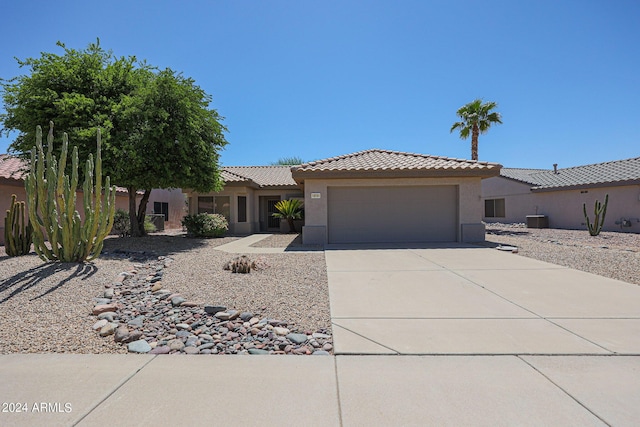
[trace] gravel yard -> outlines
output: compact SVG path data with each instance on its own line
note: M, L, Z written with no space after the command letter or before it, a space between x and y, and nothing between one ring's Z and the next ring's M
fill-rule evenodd
M252 311L258 316L278 319L289 323L291 329L314 331L320 329L330 330L330 320L326 272L323 252L251 255L252 260L261 257L268 267L248 274L236 274L223 270L224 264L236 255L217 251L215 247L237 239L232 237L220 239L190 239L181 234L162 234L138 239L111 237L106 240L103 255L92 263L79 264L44 263L34 253L21 257L7 257L0 246L0 353L40 353L49 352L72 353L127 353L126 346L114 344L113 339L101 338L91 328L97 318L91 315L94 299L104 293L104 285L112 282L120 272L131 270L136 262L162 255L171 257L175 260L166 271L163 283L165 288L181 294L188 299L206 304L223 305L243 311ZM135 260L126 258L133 253Z
M520 255L573 268L584 271L640 285L640 234L611 232L601 232L599 236L590 236L587 230L533 229L526 228L523 224L491 224L487 225L486 241L488 245L506 245L518 247Z

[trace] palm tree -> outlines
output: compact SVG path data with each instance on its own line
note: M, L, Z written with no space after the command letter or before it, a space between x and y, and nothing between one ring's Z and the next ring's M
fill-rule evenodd
M478 160L478 136L487 132L493 123L497 123L502 124L500 112L491 111L497 107L497 102L490 102L482 103L482 99L477 99L459 108L456 113L461 120L452 125L450 132L459 129L461 139L467 139L471 133L472 138L471 143L471 156L472 160Z

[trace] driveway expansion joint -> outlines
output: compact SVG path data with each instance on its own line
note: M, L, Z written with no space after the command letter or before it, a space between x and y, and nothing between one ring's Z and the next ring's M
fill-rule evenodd
M521 357L517 357L526 364L550 383L555 386L584 409L590 413L608 426L612 426L612 424L608 422L595 412L588 407L582 402L577 398L570 393L556 382L542 372L529 362Z
M93 406L91 407L75 421L70 425L77 426L96 409L104 403L119 390L152 362L158 355L153 355L149 360L127 377L114 387L112 391L108 392L107 395L98 402ZM145 357L137 355L133 357Z

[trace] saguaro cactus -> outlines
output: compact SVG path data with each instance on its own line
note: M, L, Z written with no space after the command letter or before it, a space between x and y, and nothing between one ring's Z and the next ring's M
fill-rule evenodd
M83 192L84 223L75 208L78 183L78 150L75 146L72 153L71 180L65 172L68 148L68 135L63 133L63 144L59 164L53 154L53 122L50 122L50 128L47 140L47 153L45 158L42 145L42 130L39 125L36 132L36 145L31 152L31 169L25 180L26 190L28 197L29 217L33 226L33 242L36 253L45 261L80 262L89 261L96 258L101 252L104 238L108 235L112 227L115 210L115 187L110 187L110 178L106 176L106 183L103 196L102 181L101 136L98 129L94 184L94 162L91 154L86 162ZM45 235L48 239L49 247L45 242Z
M5 251L8 256L17 256L24 255L29 253L32 241L32 227L25 215L25 201L16 202L17 196L13 193L11 202L10 209L6 211L6 215L4 224L5 228L4 234L5 244Z
M608 200L608 193L605 197L604 205L597 200L595 201L594 212L595 216L593 224L591 223L587 214L586 203L583 204L583 211L588 230L591 236L597 236L600 232L604 223L607 208Z

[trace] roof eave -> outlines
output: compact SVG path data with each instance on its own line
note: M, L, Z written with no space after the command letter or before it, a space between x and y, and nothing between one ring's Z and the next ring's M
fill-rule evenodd
M459 177L475 177L486 178L499 176L500 167L482 169L431 169L379 170L366 170L312 171L292 170L292 176L296 182L302 184L305 179L353 179L362 178L366 179L377 178L436 178Z
M543 192L563 191L583 189L599 188L614 187L632 185L640 185L640 178L637 179L608 182L591 183L572 185L563 186L543 187L532 187L530 191L538 193Z

